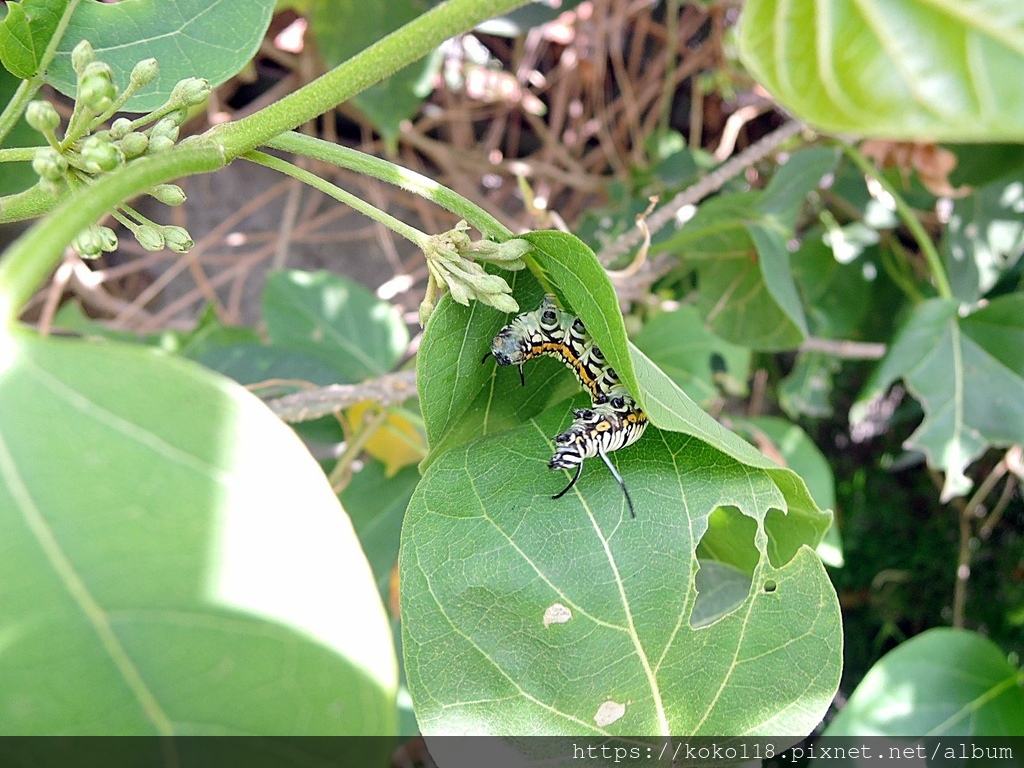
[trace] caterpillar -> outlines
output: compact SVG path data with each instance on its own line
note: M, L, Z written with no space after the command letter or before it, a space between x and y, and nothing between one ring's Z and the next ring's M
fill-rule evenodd
M574 420L568 429L555 437L556 449L548 464L551 469L577 469L568 486L552 498L559 499L574 486L580 477L584 460L596 456L601 458L623 491L632 517L636 517L633 502L625 483L606 455L636 442L647 428L647 417L622 385L616 372L607 362L599 347L592 340L580 319L558 308L549 294L536 310L518 315L494 337L490 351L484 355L482 362L491 354L500 366L515 365L519 368L521 383L525 385L524 363L538 356L552 356L567 365L585 390L591 394L592 408L573 410Z

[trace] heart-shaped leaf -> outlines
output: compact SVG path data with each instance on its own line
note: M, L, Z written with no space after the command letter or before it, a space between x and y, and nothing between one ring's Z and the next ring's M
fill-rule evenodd
M22 79L29 79L37 74L45 51L67 6L67 0L24 0L7 3L7 15L0 23L0 62L12 74Z

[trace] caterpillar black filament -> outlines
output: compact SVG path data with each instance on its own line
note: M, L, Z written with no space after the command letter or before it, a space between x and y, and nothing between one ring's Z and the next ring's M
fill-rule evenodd
M624 481L609 460L607 454L636 442L644 432L648 422L646 416L622 385L617 374L587 332L581 320L558 308L551 296L546 296L538 309L518 315L494 337L490 353L500 366L515 365L519 367L521 382L525 385L523 364L534 357L550 356L560 360L572 370L582 387L590 393L593 403L590 409L573 409L574 420L568 429L555 437L556 450L549 462L549 469L577 469L567 488L552 497L560 498L575 485L581 474L585 458L599 456L612 473L625 495L631 516L635 518L633 502Z

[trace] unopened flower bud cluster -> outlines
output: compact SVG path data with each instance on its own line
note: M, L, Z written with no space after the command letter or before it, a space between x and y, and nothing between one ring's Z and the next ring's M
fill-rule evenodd
M178 141L180 127L191 107L203 103L211 93L208 81L197 78L186 78L175 85L167 102L155 111L136 120L118 118L105 130L100 127L121 108L132 94L153 82L159 72L156 59L141 60L132 70L128 87L119 96L110 65L98 60L90 43L84 40L72 51L72 64L77 76L77 89L74 109L62 138L56 136L62 120L51 102L42 100L30 102L25 113L27 123L46 138L48 145L37 150L32 166L39 177L41 190L56 196L71 188L85 187L98 177L136 159L166 151ZM131 230L142 246L153 251L167 247L185 253L194 243L183 228L156 225L125 206L121 215L114 211L115 217ZM83 257L90 258L117 249L117 238L109 227L92 226L78 235L72 245ZM159 184L148 193L166 205L180 205L186 199L182 189L174 184Z

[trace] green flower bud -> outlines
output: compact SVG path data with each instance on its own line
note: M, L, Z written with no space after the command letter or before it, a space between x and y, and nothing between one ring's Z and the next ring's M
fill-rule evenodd
M172 90L169 100L170 103L179 104L187 107L201 104L209 97L211 90L209 82L201 78L185 78L177 83Z
M164 236L160 228L152 225L145 224L138 227L134 232L136 238L142 247L147 250L154 251L162 250L165 244L164 240Z
M148 85L156 78L159 68L156 58L149 58L138 62L133 69L130 76L130 87L137 89L142 88Z
M118 144L126 159L133 159L145 153L149 145L149 139L143 132L131 132L122 138Z
M179 108L168 113L164 119L168 121L175 126L179 126L184 123L188 116L188 108Z
M132 121L124 117L114 120L108 133L113 140L121 140L131 132Z
M72 242L72 246L84 259L92 259L101 255L102 251L103 239L100 234L98 227L92 226L79 233Z
M83 40L76 45L72 52L72 63L74 71L81 77L86 67L95 60L95 54L93 49L88 40Z
M29 103L25 115L26 120L33 129L45 135L51 136L60 123L60 117L56 110L50 102L43 100L37 100Z
M116 250L118 245L118 240L116 235L111 228L105 226L101 226L97 228L101 242L101 249L105 252L112 252Z
M39 185L40 190L44 193L52 197L59 197L65 188L66 184L66 180L62 177L59 179L52 179L41 178Z
M150 131L150 138L163 137L170 139L172 142L176 141L179 135L178 123L173 118L165 117L160 120L154 125Z
M113 70L107 63L100 61L91 61L85 68L81 75L82 79L97 76L103 77L109 81L113 82Z
M193 247L194 243L188 232L184 228L176 226L164 226L161 230L167 246L170 250L179 253L186 253Z
M153 155L171 148L174 144L173 140L164 136L156 136L150 138L146 153L149 155Z
M117 94L116 89L110 79L98 74L83 77L78 88L77 99L94 113L99 114L108 109L112 105Z
M64 178L68 168L67 160L55 149L51 147L41 147L36 152L32 162L33 169L42 179L52 182L58 182Z
M182 204L187 199L181 187L173 184L160 184L151 189L148 194L162 203L171 206L177 206Z
M108 141L99 136L90 136L83 141L79 153L84 169L90 173L99 173L112 171L124 162L124 156L121 150Z

